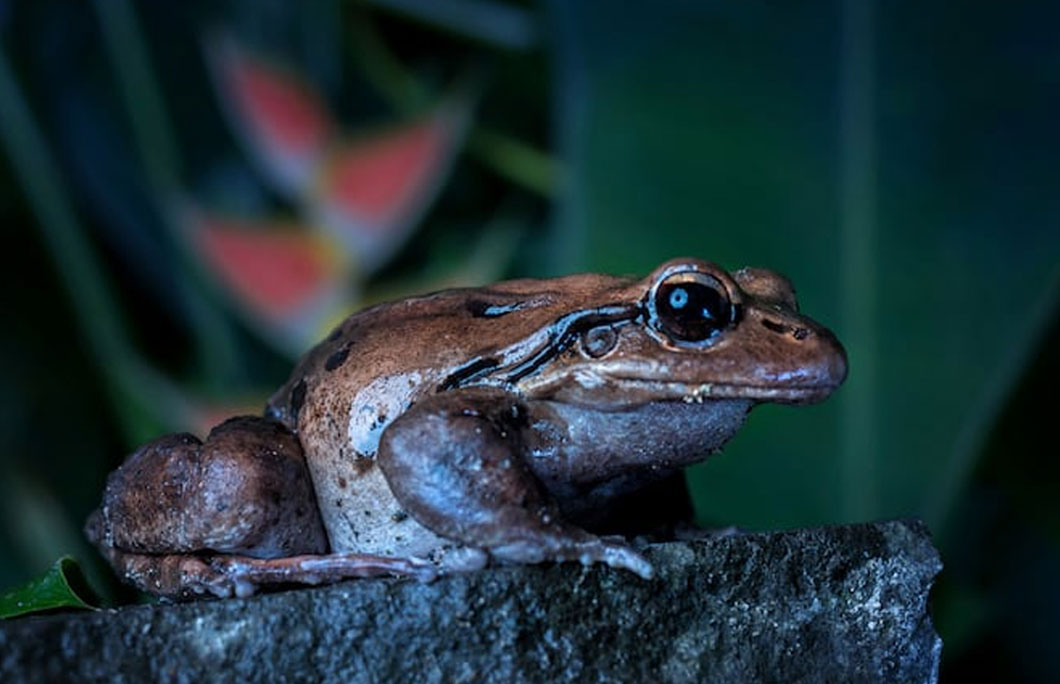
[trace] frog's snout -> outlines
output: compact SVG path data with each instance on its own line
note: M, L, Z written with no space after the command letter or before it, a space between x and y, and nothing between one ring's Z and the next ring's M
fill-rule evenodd
M759 383L777 389L775 399L797 403L809 403L823 400L842 384L846 377L848 368L846 351L834 334L827 328L802 315L782 310L761 310L754 313L748 322L760 328L764 335L757 335L761 345L756 354L761 361L759 369Z

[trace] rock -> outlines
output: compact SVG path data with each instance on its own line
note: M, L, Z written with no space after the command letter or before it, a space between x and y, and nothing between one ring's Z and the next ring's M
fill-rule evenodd
M356 580L331 586L297 589L237 600L133 606L98 612L27 618L0 623L0 681L125 681L544 682L647 681L690 682L935 682L942 648L927 611L929 588L942 565L922 522L890 522L760 534L742 534L649 545L644 552L656 566L657 578L646 582L627 572L573 564L497 568L422 584L406 580Z

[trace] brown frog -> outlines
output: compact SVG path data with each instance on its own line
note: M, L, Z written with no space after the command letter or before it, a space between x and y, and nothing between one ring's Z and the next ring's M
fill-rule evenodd
M441 573L482 568L490 559L520 563L570 560L611 565L650 578L652 566L620 537L600 537L577 523L629 491L666 476L720 448L740 427L757 402L808 403L824 399L845 379L845 352L831 332L798 312L790 282L769 270L747 268L730 273L708 262L689 258L668 261L643 280L588 274L545 280L514 280L479 289L454 290L383 304L350 316L301 360L284 386L269 400L264 417L238 417L216 427L203 443L189 434L165 436L138 449L109 477L101 504L85 529L123 579L150 593L171 597L248 595L261 585L329 582L343 578L397 574L428 580Z

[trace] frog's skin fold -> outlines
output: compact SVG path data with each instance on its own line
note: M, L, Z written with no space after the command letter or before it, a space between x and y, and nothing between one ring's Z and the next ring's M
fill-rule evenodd
M109 477L101 505L85 529L123 579L153 594L168 597L248 595L261 586L397 574L428 580L442 573L479 569L491 560L522 563L569 560L607 564L650 578L652 566L620 537L600 537L579 526L629 493L673 474L719 449L740 428L750 408L761 402L808 403L825 399L846 378L846 354L830 331L798 312L790 282L765 268L728 272L706 261L688 258L666 262L643 280L587 273L548 280L514 280L482 288L445 291L376 306L350 316L298 363L289 380L269 401L264 416L234 418L215 428L203 443L189 435L168 435L139 448Z

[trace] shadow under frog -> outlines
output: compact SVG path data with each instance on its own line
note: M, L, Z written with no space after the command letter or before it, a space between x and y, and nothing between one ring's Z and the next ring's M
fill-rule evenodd
M216 427L203 443L187 434L165 436L138 449L108 479L101 506L89 519L85 530L123 579L152 594L170 597L249 595L259 586L395 574L428 580L442 573L478 569L490 561L604 563L650 578L652 566L621 537L593 535L581 524L628 493L661 480L717 450L740 428L748 411L759 402L808 403L826 398L846 377L844 349L827 329L799 313L790 283L768 269L726 271L708 262L690 258L668 261L642 280L587 273L548 280L514 280L479 289L452 290L375 306L349 317L299 362L287 383L270 399L264 417L237 417Z

